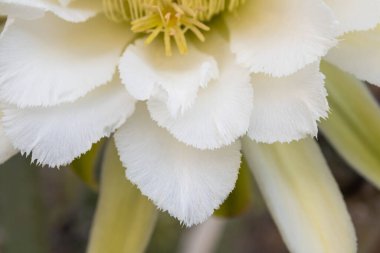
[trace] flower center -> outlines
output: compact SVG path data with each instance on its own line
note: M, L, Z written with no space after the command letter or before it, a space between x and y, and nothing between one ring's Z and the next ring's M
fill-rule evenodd
M224 11L232 11L245 2L245 0L103 0L103 5L108 18L116 22L127 21L131 23L131 30L136 33L146 33L148 36L144 43L150 44L159 36L163 37L165 52L169 57L172 53L172 40L181 54L186 54L188 50L186 38L186 34L189 32L193 33L201 42L205 40L203 32L208 31L209 27L205 23L209 21L215 16Z

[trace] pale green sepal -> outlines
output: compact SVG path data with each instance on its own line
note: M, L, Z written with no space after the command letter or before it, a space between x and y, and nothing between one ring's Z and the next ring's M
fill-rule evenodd
M98 183L96 179L96 168L100 161L101 153L104 142L104 140L102 140L97 143L93 144L92 148L88 152L76 159L71 163L70 167L79 178L89 187L94 190L98 190Z
M323 62L321 66L322 71L326 76L326 86L329 96L328 98L331 109L329 118L320 124L320 129L329 141L351 166L375 185L380 188L380 108L366 86L351 75L342 71L329 63Z
M344 201L336 183L316 143L311 138L298 142L293 142L289 144L257 144L246 137L243 141L243 152L252 171L269 209L291 253L355 253L357 249L355 232Z
M0 34L2 32L4 25L6 21L6 17L0 15Z
M100 195L93 225L90 237L90 242L88 248L87 253L139 253L144 251L149 241L156 222L157 214L156 208L146 197L142 196L138 189L127 180L125 176L124 169L120 161L113 141L107 145L102 171L100 190Z
M214 213L215 216L222 217L230 218L238 216L242 214L248 210L253 204L253 194L252 177L246 162L243 158L240 168L238 178L234 190L230 193L228 197L224 202Z

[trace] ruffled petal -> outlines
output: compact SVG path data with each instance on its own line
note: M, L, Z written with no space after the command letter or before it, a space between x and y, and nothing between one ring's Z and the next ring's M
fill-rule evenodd
M257 0L253 1L248 1L238 10L236 15L232 14L226 18L230 32L231 50L236 54L238 62L249 68L251 72L256 73L260 72L272 75L278 77L291 74L302 68L307 64L314 62L327 53L328 49L335 45L336 22L330 9L320 0Z
M337 66L343 70L355 75L358 79L365 80L373 84L380 86L380 72L379 68L380 64L380 24L377 28L369 31L355 32L349 33L342 36L341 41L338 46L330 50L326 58L331 63Z
M86 0L76 1L70 4L71 1L62 1L58 2L53 0L0 0L0 15L6 15L12 18L20 18L29 20L38 18L43 17L46 12L50 12L63 19L70 22L83 22L96 15L102 10L102 6L101 1L97 0Z
M352 31L361 31L370 29L375 28L380 21L380 0L324 0L329 6L333 11L337 17L339 21L339 34L341 34Z
M70 163L73 159L90 149L92 145L103 137L108 136L120 126L121 126L134 110L135 100L130 97L118 80L114 82L93 91L86 96L74 102L46 108L40 107L21 109L13 107L4 110L3 124L6 133L10 138L14 146L22 152L27 154L32 153L32 161L37 160L38 163L49 165L53 167Z
M288 142L306 137L307 135L316 136L317 132L317 120L327 116L328 104L326 99L327 93L324 86L324 76L319 71L319 64L312 64L290 76L281 78L275 78L262 74L256 74L252 75L252 83L254 88L255 96L250 125L248 132L249 137L254 140L267 143L280 142Z
M116 68L121 51L125 45L133 36L126 26L114 24L101 16L94 18L87 22L78 24L69 23L47 14L45 18L32 21L16 20L3 32L0 42L0 98L8 103L15 104L20 107L31 106L40 106L55 105L63 102L74 101L96 87L102 85L111 80Z
M144 45L143 40L139 40L133 45L128 46L121 59L119 67L122 80L130 94L137 99L144 100L149 98L153 93L160 92L166 99L166 104L168 109L173 116L188 109L194 101L199 88L207 86L211 79L218 77L218 69L217 64L214 58L202 52L190 45L189 52L187 55L181 55L177 53L169 57L165 56L162 43L156 42L148 46Z
M212 151L203 151L184 145L175 139L163 129L158 127L150 118L148 113L143 105L137 107L135 114L115 133L115 139L119 154L126 171L126 176L147 196L160 208L167 211L188 226L205 221L224 200L234 187L237 177L240 160L240 143L237 142L227 147Z
M8 20L10 18L19 18L29 20L31 20L43 17L45 13L44 9L40 6L39 2L28 1L27 0L23 1L26 5L20 4L14 3L13 4L11 0L0 0L0 16L8 16ZM27 5L26 6L27 2L31 2L31 5Z
M179 140L184 143L200 149L215 149L232 143L238 138L246 133L249 125L249 119L252 111L253 99L253 91L250 81L249 71L235 63L233 54L229 52L226 42L215 36L208 38L207 45L211 50L204 48L207 53L213 54L219 65L220 73L219 78L210 82L204 89L199 90L197 97L193 104L188 110L181 114L173 117L165 104L165 99L159 96L153 96L148 102L148 107L152 117L161 126L165 128L175 137Z

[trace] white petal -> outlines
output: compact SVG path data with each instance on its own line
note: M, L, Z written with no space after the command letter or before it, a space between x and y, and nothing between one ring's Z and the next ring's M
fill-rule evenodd
M171 57L165 56L164 47L161 43L155 42L148 46L144 45L143 40L139 40L133 45L128 46L121 59L119 67L122 80L131 95L138 99L143 100L148 99L155 91L155 89L159 89L167 99L166 104L172 115L176 115L179 111L183 112L191 106L196 97L197 92L200 87L205 87L211 79L218 77L218 70L216 61L212 57L201 52L190 44L189 52L186 56L175 52Z
M72 1L72 3L68 3L64 6L58 6L54 4L50 4L46 3L46 10L51 12L63 19L70 22L83 22L93 17L102 11L102 1L98 0L82 0L78 1Z
M319 64L312 64L290 76L279 78L275 78L262 74L256 74L252 75L252 82L255 93L254 103L250 126L248 132L249 137L256 141L270 143L278 141L283 142L287 142L300 139L308 135L315 136L317 133L317 120L327 116L328 106L326 98L327 94L324 85L324 76L319 71Z
M343 70L355 75L358 79L365 80L369 82L380 86L380 68L379 70L380 62L380 24L376 29L368 31L348 33L341 37L341 41L338 46L330 50L326 58L330 62L337 66Z
M225 145L229 145L238 138L246 133L249 125L249 119L252 111L253 99L253 91L250 82L249 72L244 68L234 63L234 56L228 51L228 47L219 46L225 41L215 40L207 40L208 47L214 47L211 53L219 52L213 56L218 60L220 75L217 80L213 80L204 88L199 91L193 105L185 112L175 117L171 115L165 104L165 100L158 96L152 97L148 102L148 107L152 117L160 126L164 127L174 136L180 141L197 148L204 149L210 149L219 148Z
M91 145L99 140L103 137L108 136L120 126L132 113L134 109L134 101L127 93L118 80L113 83L97 89L86 96L73 103L64 104L47 108L37 107L22 109L11 107L5 110L3 120L5 130L15 147L19 149L23 153L32 153L32 160L37 160L38 163L47 164L53 167L67 164L77 157L91 148Z
M246 138L243 141L244 155L252 171L269 209L291 253L357 253L355 232L341 193L316 143L311 138L300 142L294 142L290 144L258 144Z
M231 49L236 55L238 62L249 68L254 73L262 72L276 76L282 76L291 74L302 68L307 64L311 63L317 60L327 52L329 48L336 44L334 39L336 24L333 15L327 6L321 0L256 0L254 1L248 1L238 10L237 14L228 16L227 23L230 31Z
M72 22L83 22L99 13L102 9L101 1L97 0L86 0L76 1L69 5L69 2L66 1L68 5L63 5L54 0L0 0L0 15L6 15L13 18L31 19L35 19L44 16L45 12L50 12L63 19Z
M20 107L46 105L55 105L63 102L74 101L96 87L102 85L111 80L123 47L133 36L126 26L115 24L100 16L84 23L76 24L69 23L47 14L45 18L32 21L16 20L7 27L0 40L0 98L9 103L15 104Z
M160 208L167 211L188 226L205 221L224 200L234 187L237 177L240 160L240 143L236 142L230 146L215 151L202 151L185 145L179 142L164 130L158 127L150 118L144 106L140 105L133 116L115 133L115 140L123 165L127 168L126 175L134 184Z
M43 17L45 13L44 9L40 6L39 2L28 1L26 0L22 2L28 3L25 2L29 2L32 4L30 5L16 4L12 3L10 0L8 1L1 0L0 3L0 16L8 16L8 18L20 18L30 20L39 18Z
M14 148L9 139L5 134L4 130L1 124L0 125L0 164L4 163L6 161L11 157L17 153L18 151Z
M324 0L331 8L337 17L339 21L339 33L341 34L352 31L358 31L371 29L375 27L380 21L380 0Z

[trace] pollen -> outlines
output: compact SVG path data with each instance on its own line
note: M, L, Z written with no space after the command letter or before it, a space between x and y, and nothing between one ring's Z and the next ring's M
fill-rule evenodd
M207 23L214 17L225 11L232 12L245 2L245 0L103 0L103 4L106 16L110 19L116 22L129 22L131 25L131 30L136 33L140 33L148 35L145 42L148 45L159 37L163 38L165 54L168 56L172 55L172 44L175 44L178 50L182 55L188 52L187 40L186 38L188 33L193 33L201 42L205 41L204 33L210 29Z

